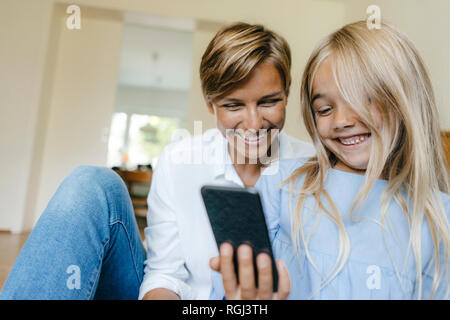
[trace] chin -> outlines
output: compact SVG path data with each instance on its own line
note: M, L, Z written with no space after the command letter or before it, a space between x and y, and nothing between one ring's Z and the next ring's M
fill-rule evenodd
M352 171L364 171L367 169L368 163L368 159L360 159L353 157L354 158L344 157L337 157L338 159L338 166L343 167L344 171L346 169Z
M346 166L350 169L356 171L365 171L367 168L367 163L355 162L343 162L345 166Z
M238 153L245 157L245 159L252 161L256 161L261 159L267 157L267 155L268 149L262 150L250 150L246 149L248 150L237 150Z
M368 166L359 166L358 165L350 167L354 170L359 171L366 171L367 167Z

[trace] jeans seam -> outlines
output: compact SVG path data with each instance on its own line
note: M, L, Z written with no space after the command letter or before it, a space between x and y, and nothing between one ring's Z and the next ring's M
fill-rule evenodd
M93 291L96 283L98 284L99 277L101 269L101 267L99 269L97 266L97 269L95 279L91 287L90 293L88 298L90 301L93 295ZM99 261L101 266L103 263L104 255L106 245L109 243L110 239L108 239L103 245L101 255Z
M128 242L129 247L131 254L133 264L137 278L140 284L142 281L137 268L136 258L136 254L133 250L133 248L131 244L131 239L129 235L129 233L124 223L120 220L114 220L110 225L110 227L115 224L118 223L122 226L123 230L125 231Z

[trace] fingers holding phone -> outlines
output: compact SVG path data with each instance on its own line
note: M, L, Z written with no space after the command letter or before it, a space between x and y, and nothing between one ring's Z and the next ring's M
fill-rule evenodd
M238 276L236 276L233 255L233 246L228 243L223 243L219 248L220 256L212 258L210 262L211 269L221 273L226 297L229 300L245 299L254 300L266 300L273 299L277 300L286 299L290 291L290 282L287 269L281 260L276 260L276 265L278 273L278 290L274 293L273 284L272 262L269 254L261 253L257 255L256 260L257 279L255 282L255 268L252 249L249 245L245 244L240 245L237 250Z
M287 269L276 265L273 256L272 248L261 200L257 190L250 188L219 186L203 186L200 190L211 226L219 251L220 256L211 259L210 264L212 269L222 274L223 283L227 299L286 299L290 290L289 278ZM259 253L257 257L253 257L254 252ZM232 253L236 247L237 254Z

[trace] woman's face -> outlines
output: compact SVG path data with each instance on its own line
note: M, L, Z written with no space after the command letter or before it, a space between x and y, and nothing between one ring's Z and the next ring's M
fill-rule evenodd
M312 107L318 133L323 144L329 150L337 157L338 161L335 168L345 171L361 173L365 171L369 162L371 145L372 141L371 132L340 94L333 76L331 60L327 58L319 68L313 82L312 99ZM375 114L375 118L379 120L379 115Z
M287 101L279 71L269 62L263 62L254 69L248 80L239 87L226 95L209 104L209 109L211 113L216 114L217 122L217 127L228 140L233 150L247 163L249 159L255 161L267 154L267 151L278 132L283 127L285 119L285 109Z

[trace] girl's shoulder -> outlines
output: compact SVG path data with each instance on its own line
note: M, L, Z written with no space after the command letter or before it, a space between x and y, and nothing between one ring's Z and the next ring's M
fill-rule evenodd
M444 209L446 213L448 219L450 216L450 195L443 192L439 192L440 197L443 204Z

